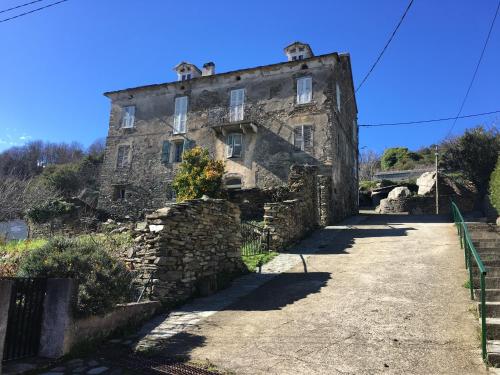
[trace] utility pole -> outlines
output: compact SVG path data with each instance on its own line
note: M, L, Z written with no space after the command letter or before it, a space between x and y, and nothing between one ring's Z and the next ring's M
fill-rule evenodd
M439 215L439 200L438 181L438 147L436 144L435 151L435 172L436 176L435 189L435 197L436 201L435 203L436 207L435 212L436 210L436 215Z

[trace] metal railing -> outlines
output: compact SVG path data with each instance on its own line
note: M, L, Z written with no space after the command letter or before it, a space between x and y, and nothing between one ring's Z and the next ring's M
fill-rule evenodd
M241 250L241 254L245 256L261 254L270 251L270 234L269 229L260 227L256 225L246 222L242 222L241 225L242 245Z
M472 259L474 260L479 271L480 281L480 304L481 326L481 339L482 357L486 362L487 356L487 342L486 311L485 280L487 272L480 256L474 246L468 230L468 228L459 209L453 201L451 203L451 210L454 222L456 226L458 234L460 238L460 245L464 250L465 266L469 273L469 286L471 298L473 301L475 299L474 292L474 288L475 284L474 280Z

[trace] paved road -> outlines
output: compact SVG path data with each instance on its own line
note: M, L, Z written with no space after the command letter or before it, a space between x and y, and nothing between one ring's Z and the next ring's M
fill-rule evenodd
M296 253L306 252L312 246L319 247L321 251L304 259L303 263L280 275L242 299L169 340L163 355L184 355L196 360L208 359L221 368L242 374L486 374L485 366L481 363L476 320L470 310L467 290L461 287L466 279L462 256L453 227L448 223L441 223L429 217L370 215L365 221L332 236L336 230L323 229L294 249Z

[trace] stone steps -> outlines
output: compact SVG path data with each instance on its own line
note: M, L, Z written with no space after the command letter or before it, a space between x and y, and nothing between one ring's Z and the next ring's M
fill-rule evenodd
M498 366L500 363L500 341L498 340L488 340L487 342L488 362L493 366Z
M491 318L500 318L500 301L493 302L487 301L486 304L486 317ZM477 304L478 316L481 317L481 312L480 303L478 302Z
M500 301L500 289L485 289L486 299L487 301L492 302ZM474 295L475 301L479 301L480 299L480 289L478 289L480 288L474 289Z

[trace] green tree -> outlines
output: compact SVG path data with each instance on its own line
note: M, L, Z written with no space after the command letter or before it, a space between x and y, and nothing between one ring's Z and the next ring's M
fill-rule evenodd
M489 190L490 198L491 202L498 212L500 212L500 155L497 160L496 166L491 176L489 186Z
M500 132L496 129L486 130L482 125L471 129L467 129L463 135L446 141L442 145L442 155L441 166L449 171L462 172L464 176L473 182L481 195L486 194L488 187L488 182L493 171L497 160L500 149Z
M183 152L183 160L179 170L173 182L173 187L176 193L178 201L200 198L204 195L214 198L220 196L222 188L222 181L224 173L224 162L211 159L207 150L199 147L194 148Z
M383 170L400 169L410 169L414 168L416 164L421 158L418 154L410 151L406 148L402 147L398 147L394 148L389 148L385 150L382 156L381 161L381 166Z

